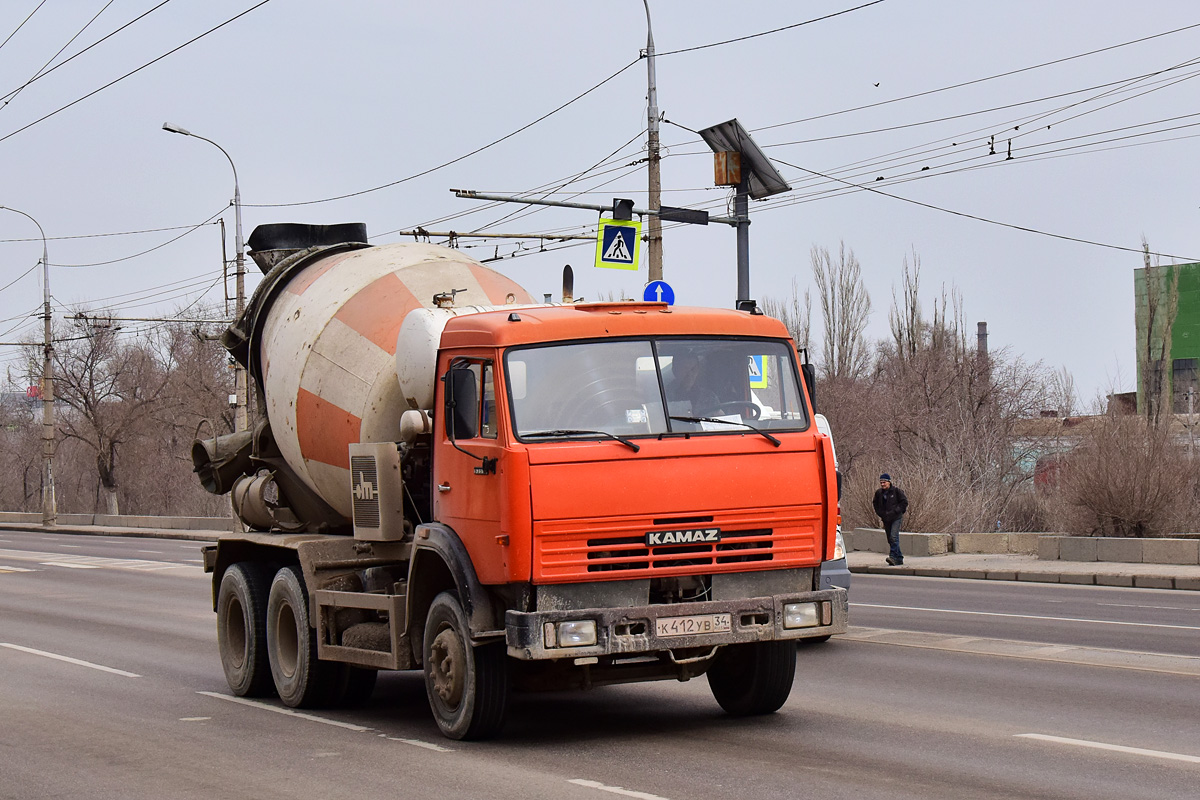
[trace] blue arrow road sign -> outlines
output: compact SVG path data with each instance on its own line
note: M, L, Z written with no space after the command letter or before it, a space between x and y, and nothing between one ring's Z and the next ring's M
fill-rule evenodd
M675 301L675 297L673 289L664 281L660 280L656 280L648 283L645 288L643 295L643 300L647 302L664 302L669 305L673 305Z

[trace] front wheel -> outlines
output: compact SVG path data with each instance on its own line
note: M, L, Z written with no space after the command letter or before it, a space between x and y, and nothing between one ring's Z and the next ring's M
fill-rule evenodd
M434 599L427 614L423 645L423 659L426 688L431 709L442 733L449 738L458 740L487 738L498 733L503 724L507 701L507 656L503 641L474 646L471 642L469 624L457 597L445 591Z
M785 703L790 693L795 674L796 654L794 641L773 641L727 646L722 649L707 672L710 688L719 705L728 713L735 716L747 716L773 713Z

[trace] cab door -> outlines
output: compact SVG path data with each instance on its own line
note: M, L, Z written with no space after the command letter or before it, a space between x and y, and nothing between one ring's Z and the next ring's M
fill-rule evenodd
M435 435L438 445L434 458L434 519L453 529L466 546L480 580L485 583L504 581L504 542L500 528L502 443L500 439L494 360L487 356L457 355L444 361L439 382L441 420Z

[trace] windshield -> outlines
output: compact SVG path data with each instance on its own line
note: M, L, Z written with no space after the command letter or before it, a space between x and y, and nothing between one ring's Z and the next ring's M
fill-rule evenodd
M793 355L785 341L762 339L663 339L600 341L518 348L506 353L505 364L514 429L519 439L584 438L590 435L631 437L702 431L740 435L751 428L763 430L803 430L809 423L800 394Z

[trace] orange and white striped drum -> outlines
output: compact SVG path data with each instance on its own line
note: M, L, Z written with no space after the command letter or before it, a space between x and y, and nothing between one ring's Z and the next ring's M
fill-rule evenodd
M259 341L264 396L273 435L282 455L305 483L348 520L352 514L348 447L351 443L397 441L401 414L410 407L397 379L397 366L412 361L433 365L438 341L425 340L423 352L397 352L397 339L405 319L413 310L435 307L434 295L459 290L453 304L461 314L464 306L496 306L534 302L517 283L452 249L427 244L403 243L336 253L302 267L272 302ZM431 398L433 385L420 393Z

